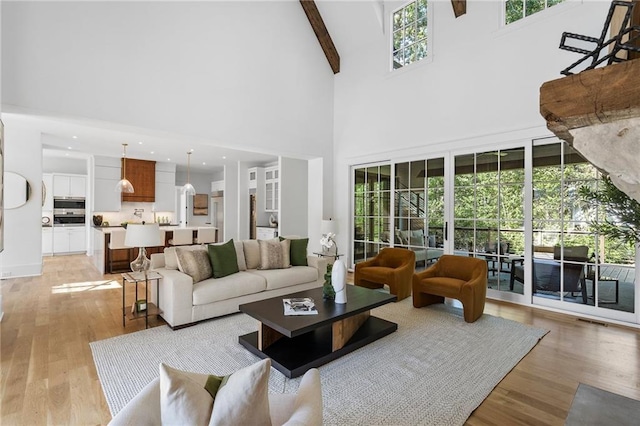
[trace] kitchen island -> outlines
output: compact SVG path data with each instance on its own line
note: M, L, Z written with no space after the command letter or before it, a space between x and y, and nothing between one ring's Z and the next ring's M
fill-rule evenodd
M102 274L109 273L126 272L130 271L130 262L134 260L138 255L138 248L110 250L109 245L111 234L114 230L122 230L123 226L93 226L93 263L97 270ZM165 247L169 247L169 242L173 237L173 231L176 229L192 229L194 242L197 235L198 227L182 227L178 225L162 225L159 230L163 233L162 241L163 245L155 247L146 247L147 255L149 256L154 253L162 253ZM111 262L114 267L113 271L108 270ZM216 242L218 238L218 231L216 227Z

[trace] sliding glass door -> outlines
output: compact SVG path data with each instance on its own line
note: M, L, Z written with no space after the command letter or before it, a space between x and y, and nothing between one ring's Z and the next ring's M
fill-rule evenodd
M436 261L444 251L445 229L445 159L441 157L437 158L390 164L371 165L353 168L353 185L354 191L353 208L353 235L352 258L354 264L373 257L384 247L390 246L406 248L415 251L417 268L423 268Z
M590 223L605 219L605 211L597 204L586 202L580 195L580 188L585 187L594 189L601 185L599 171L568 144L559 142L536 141L533 146L532 175L533 194L532 225L532 259L531 278L534 303L562 309L628 321L633 321L635 294L635 250L618 239L598 235L591 230Z
M431 159L396 163L394 167L395 184L394 193L394 246L406 248L414 251L416 256L416 263L418 267L425 267L438 259L443 252L445 227L444 198L445 191L444 166L444 157Z
M391 166L387 164L381 164L353 169L354 188L353 211L353 263L357 263L375 256L381 248L390 245L391 225Z
M488 288L497 291L524 294L524 285L512 273L514 265L518 265L523 273L526 268L524 261L525 235L524 222L525 186L524 147L458 155L454 156L454 209L453 232L454 254L477 257L487 261L488 269Z
M416 255L416 271L428 267L444 253L480 258L488 263L488 297L544 306L629 322L636 322L635 249L614 238L601 236L594 232L591 223L605 219L605 212L600 206L583 200L579 193L582 187L595 188L601 185L600 172L569 145L554 138L519 144L512 144L485 150L451 152L432 158L401 159L353 168L353 238L351 250L351 264L374 257L383 247L392 246L413 250Z

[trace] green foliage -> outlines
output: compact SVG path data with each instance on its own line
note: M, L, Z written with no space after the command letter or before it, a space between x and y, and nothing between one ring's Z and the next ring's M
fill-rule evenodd
M579 190L580 195L588 202L596 203L605 210L605 215L599 220L589 222L590 227L596 232L605 236L622 241L631 246L640 243L640 203L632 199L614 185L611 181L609 177L603 176L600 181L601 184L595 190L588 186L582 186Z

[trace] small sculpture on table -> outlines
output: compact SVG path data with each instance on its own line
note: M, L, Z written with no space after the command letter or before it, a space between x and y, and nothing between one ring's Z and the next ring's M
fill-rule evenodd
M332 269L333 265L329 264L327 267L327 271L324 275L325 280L323 286L323 300L329 300L333 301L335 298L335 292L334 288L332 284Z
M335 293L335 303L342 304L347 304L346 287L346 282L347 270L346 266L343 261L338 259L334 262L331 275L331 280Z

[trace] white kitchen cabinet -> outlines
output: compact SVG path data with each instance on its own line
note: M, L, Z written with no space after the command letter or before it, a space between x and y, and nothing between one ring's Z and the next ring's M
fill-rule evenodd
M93 212L119 212L121 208L121 194L115 190L117 184L120 179L121 168L120 167L120 159L116 158L95 156L93 159L94 178L92 187L93 191Z
M256 239L260 240L264 240L276 238L278 235L277 228L267 227L256 227Z
M255 168L252 168L248 169L248 188L251 189L256 189L257 187L257 181L258 169L254 167Z
M53 252L53 229L50 227L42 227L42 255L51 255Z
M53 174L53 197L61 197L84 198L86 197L86 176L76 175Z
M276 167L270 167L265 169L265 211L270 212L277 212L279 204L279 169Z
M86 231L85 227L80 227L76 228L69 228L69 252L81 252L86 251Z
M86 230L84 226L80 227L53 227L53 254L60 254L80 252L86 251Z
M69 253L69 233L67 228L61 227L54 227L53 232L53 253L57 254L60 253Z
M163 163L157 162L155 170L155 201L152 208L154 212L173 212L176 210L175 201L175 189L176 185L175 178L175 171L176 165L172 163Z

